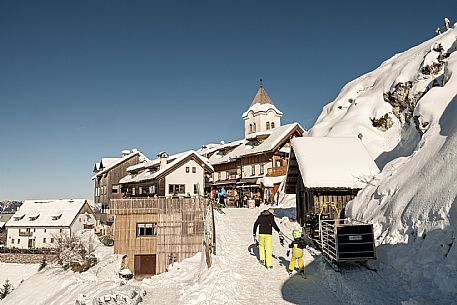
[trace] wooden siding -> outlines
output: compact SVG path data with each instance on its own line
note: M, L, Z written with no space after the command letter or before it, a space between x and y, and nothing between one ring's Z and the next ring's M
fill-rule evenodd
M115 166L105 173L100 175L95 178L95 188L99 187L100 188L106 186L106 194L95 196L95 189L94 192L94 202L98 203L102 203L109 206L110 200L113 199L118 199L122 198L122 195L119 183L120 179L127 175L127 168L130 166L135 165L139 163L139 155L136 155L127 159L123 162ZM119 185L118 193L112 193L112 186Z
M156 255L156 274L167 271L169 264L173 262L179 262L202 251L202 243L204 236L204 221L207 210L208 200L202 199L146 198L148 199L120 199L111 201L111 212L116 215L114 226L114 250L116 254L123 254L127 256L126 260L127 266L130 270L134 270L135 255L145 254ZM152 223L157 223L157 235L152 237L137 237L136 227L138 223Z

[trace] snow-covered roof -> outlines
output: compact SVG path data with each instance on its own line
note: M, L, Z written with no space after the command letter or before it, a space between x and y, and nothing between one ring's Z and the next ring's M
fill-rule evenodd
M274 110L277 114L282 115L283 113L281 112L274 106L272 101L263 87L264 86L260 86L256 94L253 99L249 108L246 112L244 112L242 116L243 118L247 117L247 116L249 112L253 112L254 114L260 112L266 112L270 110Z
M225 155L221 155L216 153L211 156L210 159L211 164L218 164L230 162L240 157L268 152L273 150L292 133L296 130L299 130L302 134L305 130L297 123L293 123L285 125L269 130L270 135L258 145L255 145L253 141L248 140L244 140L243 143L235 148L230 152ZM266 132L262 132L262 136L264 136ZM249 136L252 138L255 134Z
M145 160L148 161L149 159L143 154L139 151L138 150L134 150L129 154L124 157L118 158L104 158L101 160L101 164L99 166L103 165L103 170L100 170L102 171L96 173L92 178L93 179L107 172L116 166L126 161L135 156L140 156L140 162Z
M193 150L191 150L180 154L176 154L180 156L175 158L172 162L168 163L162 168L154 172L149 169L149 167L146 162L146 167L143 171L136 175L129 174L121 179L119 182L121 184L138 182L156 179L164 173L171 170L181 162L189 157L194 156L200 160L203 164L205 166L212 171L214 170L208 159L198 154Z
M282 182L285 178L285 176L277 176L275 177L264 177L257 179L257 184L259 185L263 184L264 187L270 187L270 188L274 187L274 184L277 184Z
M88 201L84 199L60 199L58 200L25 200L19 209L7 223L5 227L69 227L84 205Z
M365 179L378 174L379 170L374 161L362 143L358 138L342 138L320 137L302 137L292 139L291 143L293 152L300 171L304 186L309 188L316 187L343 188L351 188L356 189L363 188L366 184ZM288 175L293 162L292 159L289 165Z

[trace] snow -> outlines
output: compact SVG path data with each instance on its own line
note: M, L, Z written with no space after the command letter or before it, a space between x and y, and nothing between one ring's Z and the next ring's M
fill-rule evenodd
M241 145L236 146L233 150L222 156L216 153L212 155L209 159L212 164L220 164L224 163L231 162L235 159L245 156L257 154L270 151L279 145L293 130L297 129L304 132L304 129L297 123L293 123L291 124L283 125L270 130L267 133L262 131L262 135L268 135L268 137L259 144L254 146L252 142L248 140L244 140ZM253 138L261 133L249 135Z
M299 167L303 182L305 187L330 187L363 188L366 184L367 179L371 180L373 176L379 173L379 169L361 142L358 138L307 137L293 138L291 144L296 159Z
M21 282L26 280L38 272L39 264L28 264L6 263L0 262L0 290L7 279L14 288L20 286Z
M250 107L247 111L242 114L243 119L244 118L248 116L249 112L251 112L254 114L256 114L260 112L264 112L273 111L280 115L284 114L276 108L273 104L266 104L256 103Z
M148 167L157 164L154 162L149 162L145 164L146 169L137 175L129 174L121 179L120 179L119 183L124 183L139 182L154 179L175 166L185 159L193 155L203 163L208 168L212 171L214 170L208 159L198 154L195 151L191 150L184 153L179 154L179 157L175 158L172 162L168 163L162 168L154 172L151 171Z
M58 200L25 200L19 209L7 223L6 227L38 227L42 226L51 227L69 227L85 203L86 199L60 199Z
M354 218L373 223L376 237L378 259L384 266L404 280L404 294L411 296L401 304L454 304L457 296L457 247L455 241L457 229L457 135L457 30L453 28L386 61L377 69L360 77L346 85L335 100L324 108L315 125L310 131L311 136L355 136L361 132L363 136L363 142L378 164L384 169L348 206L347 213ZM400 120L392 114L393 107L383 99L383 94L392 90L398 82L411 82L410 99L420 92L425 92L412 111L418 122ZM442 69L435 74L426 75L421 72L423 67L437 62L438 52L434 51L439 44L449 56L444 61ZM382 116L387 113L392 119L394 125L385 132L373 127L369 118Z

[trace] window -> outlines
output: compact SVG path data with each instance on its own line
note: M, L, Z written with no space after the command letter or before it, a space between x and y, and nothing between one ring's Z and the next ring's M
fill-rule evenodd
M253 126L251 123L249 126L249 133L252 133L253 131Z
M132 195L134 196L136 192L136 190L134 186L132 189Z
M254 176L255 174L255 165L252 165L251 168L251 176Z
M43 243L46 243L46 238L43 238Z
M264 164L261 164L260 167L260 174L263 175L264 173Z
M20 244L20 239L18 237L17 242L17 244Z
M218 181L219 179L219 173L215 172L217 173L214 173L214 181Z
M112 190L113 195L114 194L118 193L118 189L113 187Z
M15 239L12 239L11 242L11 244L14 244L15 243Z
M253 123L253 131L255 134L256 130L256 123Z
M198 194L198 184L194 184L194 194Z
M188 167L186 167L186 173L189 173L190 172L190 168Z
M185 185L183 184L170 184L169 187L169 194L185 194Z
M138 192L139 195L142 195L142 188L140 185Z
M54 243L54 238L51 238L51 241L49 242Z
M46 229L44 229L44 233L46 233Z
M62 229L60 229L59 232L62 233Z
M157 223L137 223L137 237L146 236L156 236L157 234Z
M196 173L196 167L192 167L192 173Z
M271 129L275 128L275 123L273 122L271 122Z
M270 122L266 122L266 129L269 130L270 128Z

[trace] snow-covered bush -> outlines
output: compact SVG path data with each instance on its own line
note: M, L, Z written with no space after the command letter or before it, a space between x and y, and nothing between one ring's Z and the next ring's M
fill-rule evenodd
M82 272L86 271L97 263L97 259L94 254L95 248L94 236L90 236L89 238L85 238L81 235L75 235L71 236L65 233L61 233L54 236L55 241L55 249L57 253L57 263L65 269L70 269L75 272Z

